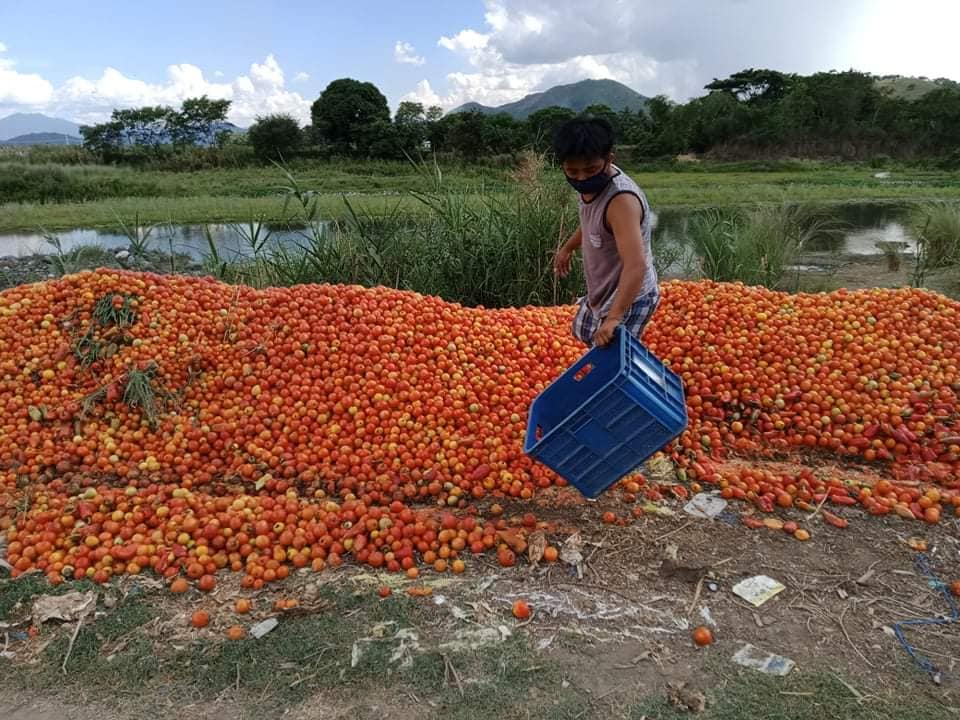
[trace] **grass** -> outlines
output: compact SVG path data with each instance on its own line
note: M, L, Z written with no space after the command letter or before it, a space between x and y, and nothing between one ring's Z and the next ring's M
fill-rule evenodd
M913 228L924 253L926 262L930 269L941 268L960 263L960 204L947 202L928 202L917 207L913 214Z
M55 275L60 277L87 269L99 267L111 267L116 265L115 256L109 250L98 245L85 245L76 247L64 252L60 239L55 235L44 231L45 239L54 252L46 258L51 271Z
M61 630L43 652L43 661L37 681L42 685L56 682L66 659L66 674L83 678L88 687L112 691L117 690L135 691L159 669L159 663L149 640L144 637L130 638L130 642L124 642L133 632L156 617L156 610L142 600L134 598L126 600L104 616L89 624L82 625L71 650L69 643L72 627L67 631Z
M829 222L807 207L799 205L768 206L748 208L712 209L695 213L688 223L687 235L700 261L700 271L707 278L720 282L741 281L749 285L760 285L770 288L780 288L789 267L797 263L804 248L819 236L836 230Z
M402 715L457 720L492 717L524 717L553 720L608 716L608 704L623 702L616 697L593 701L576 686L577 665L561 666L547 654L535 652L522 634L475 652L442 652L437 643L451 639L454 628L443 626L446 613L431 602L418 602L399 592L382 602L367 588L357 592L347 582L322 584L319 597L327 604L313 614L283 618L275 630L259 640L227 641L215 633L173 638L147 630L157 616L167 617L153 596L133 591L111 609L100 606L98 616L80 628L63 674L62 669L74 625L43 628L53 635L36 664L19 665L10 673L0 659L0 686L48 695L57 690L65 702L78 703L87 695L123 709L123 717L154 718L174 696L181 704L230 703L264 718L282 717L299 703L321 701L332 706L353 707L355 717L394 717ZM783 679L744 670L713 684L703 720L830 720L847 717L868 720L928 720L947 717L945 707L915 691L906 705L887 690L859 704L852 690L831 672L795 672ZM18 601L26 605L38 594L93 588L88 582L50 588L41 577L0 582L0 618L6 618ZM619 707L634 719L676 720L690 716L667 704L660 689L630 707ZM395 660L396 631L412 628L421 646L406 668ZM364 649L354 663L353 648L358 638L380 637L362 644ZM701 671L707 687L719 669L706 667ZM906 674L898 679L901 692L910 681ZM379 706L376 716L359 708ZM854 679L861 692L871 692Z
M757 672L742 672L720 687L709 692L707 710L696 716L701 720L740 720L747 718L758 720L837 720L841 718L855 718L859 720L941 720L951 716L943 705L922 697L917 692L908 697L894 695L869 699L861 703L838 677L828 672L795 672L784 678L770 677ZM663 699L651 698L630 709L630 718L635 719L679 720L691 717L690 713L675 708Z
M159 613L144 596L132 596L90 624L82 626L70 654L66 674L60 673L74 626L61 626L35 666L19 666L16 673L0 673L0 683L45 693L57 687L76 702L77 693L91 692L130 709L129 698L139 697L139 717L149 718L171 692L185 701L208 702L224 697L257 707L258 718L282 716L292 705L319 693L351 703L359 696L381 695L382 702L395 702L409 693L432 700L434 709L427 717L465 719L505 712L511 717L521 717L532 693L540 693L547 711L533 717L573 719L586 706L576 690L562 687L559 669L554 666L529 671L535 665L542 665L524 639L517 636L479 652L441 652L428 632L438 621L433 603L420 603L399 593L383 603L370 592L352 593L347 587L326 585L321 596L330 606L313 615L285 618L275 630L259 640L250 638L233 642L202 636L182 644L153 640L140 630ZM405 668L393 658L397 644L392 638L399 628L413 628L423 647ZM362 643L364 650L355 663L352 659L355 640L374 635L376 626L384 628L381 639ZM39 593L43 587L28 580L16 584L26 598ZM0 585L1 603L9 590ZM429 713L425 702L417 710Z
M36 193L18 184L16 194L0 192L0 197L19 199L0 205L0 231L33 230L41 225L51 230L78 227L117 227L117 215L128 218L138 213L143 224L170 222L194 224L241 221L258 214L268 221L287 221L291 216L276 168L258 166L179 172L83 165L79 166L45 166L56 179L51 190L46 179L36 178ZM793 170L745 170L707 163L684 171L648 171L628 163L624 166L647 191L654 208L736 205L744 203L824 202L960 199L960 173L903 169L890 180L876 179L868 167L799 163ZM423 212L425 207L408 192L431 192L434 181L410 163L377 161L339 162L299 161L290 166L304 188L317 194L324 219L344 219L347 214L340 196L347 193L356 208L377 213L390 212L395 205L405 212ZM507 170L476 165L442 164L444 187L463 196L466 202L479 203L486 196L506 191L510 183ZM554 181L562 181L558 170L551 168L545 174ZM7 162L0 167L0 176L7 170L20 164ZM69 185L71 189L57 196L58 183Z
M273 244L261 218L239 227L249 249L247 259L224 258L209 235L205 269L223 281L249 284L257 287L330 282L393 287L438 296L467 305L491 307L562 304L573 300L583 280L577 272L562 281L555 276L552 263L555 250L572 232L576 225L575 195L543 172L542 159L530 155L519 177L505 191L491 192L472 198L447 187L436 168L420 168L432 190L411 196L421 207L417 213L406 212L398 202L381 214L357 205L351 197L342 199L346 216L332 225L323 223L319 196L303 190L300 179L287 172L285 191L288 211L300 236L293 247Z

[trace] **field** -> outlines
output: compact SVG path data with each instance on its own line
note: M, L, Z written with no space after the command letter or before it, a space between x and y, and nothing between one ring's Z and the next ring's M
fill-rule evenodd
M643 342L684 379L689 427L647 463L592 503L522 451L529 402L584 351L568 332L580 276L558 283L550 266L553 248L573 227L573 199L555 172L532 159L516 170L474 167L434 169L382 163L168 173L80 166L62 187L115 194L86 201L0 206L0 230L127 224L132 253L122 264L110 253L58 253L0 295L0 716L17 720L115 718L593 718L674 720L694 714L714 720L940 719L960 714L957 597L960 585L960 303L923 287L956 279L960 245L957 205L960 175L898 168L885 181L870 168L804 164L761 170L730 166L636 173L657 207L722 205L695 220L698 279L669 281ZM880 278L894 287L800 294L786 269L808 238L831 229L804 204L864 199L913 200L922 261ZM243 220L255 253L240 262L211 255L186 268L139 245L150 222ZM733 661L746 643L797 665L782 678ZM271 218L303 228L302 254L266 247ZM738 583L759 574L783 583L778 595L755 606L734 591ZM708 496L726 505L713 520L688 513L687 502ZM871 284L848 267L836 275L853 288ZM254 638L259 623L273 620L273 630ZM319 221L338 219L334 236ZM61 618L40 614L52 602Z
M286 184L282 173L274 167L225 168L190 172L173 172L97 166L26 165L0 162L0 198L17 198L18 202L0 203L0 231L116 226L118 216L127 220L137 213L144 222L198 223L246 220L258 214L271 221L284 221L290 217L282 189ZM856 201L960 199L960 173L909 168L895 168L888 178L875 178L876 170L869 167L807 162L731 165L708 164L704 166L660 171L625 162L624 166L646 190L655 208L696 207L749 203L836 203ZM437 179L433 166L398 162L309 163L301 160L288 168L306 190L319 193L320 210L325 218L342 218L346 212L340 194L347 194L358 207L382 214L397 205L408 212L422 210L408 192L433 190ZM507 188L509 169L451 164L441 166L444 190L476 197ZM559 172L549 171L548 178L559 183Z

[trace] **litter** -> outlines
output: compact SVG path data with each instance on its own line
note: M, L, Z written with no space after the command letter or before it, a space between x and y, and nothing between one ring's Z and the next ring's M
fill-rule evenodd
M711 613L707 606L702 606L700 612L701 617L707 625L717 628L718 626Z
M542 532L535 532L530 538L527 547L528 559L532 567L536 567L543 556L547 545L546 535Z
M96 605L97 595L94 591L82 592L73 592L58 596L42 596L35 601L32 608L33 625L39 627L49 620L61 620L67 622L75 621L84 616Z
M755 607L759 607L787 588L783 584L765 575L759 575L744 580L733 586L732 591L737 595L750 603Z
M475 651L485 646L501 643L513 634L504 626L493 627L488 625L483 627L473 628L460 632L455 639L439 644L438 649L447 652Z
M939 685L942 681L942 671L932 664L930 660L922 656L907 640L903 628L927 625L946 625L960 621L960 610L951 595L949 586L938 578L931 567L927 555L919 554L916 558L917 569L926 577L930 586L937 589L942 595L950 609L950 615L946 617L911 619L895 623L892 629L895 636L901 645L915 663L928 674L933 682Z
M656 505L650 502L646 502L641 506L644 513L662 517L673 517L675 514L673 510L665 506Z
M684 506L683 510L688 514L695 517L706 519L714 519L726 509L728 502L720 496L706 493L698 493Z
M567 538L562 547L559 556L562 561L567 564L575 567L578 578L582 579L583 575L583 559L582 550L583 544L579 532L575 532Z
M261 638L276 628L280 622L275 618L269 618L252 627L249 634L256 639L260 639Z
M766 652L752 645L747 643L733 656L732 660L741 666L757 670L766 674L780 676L786 676L795 666L795 662L789 658L775 654Z

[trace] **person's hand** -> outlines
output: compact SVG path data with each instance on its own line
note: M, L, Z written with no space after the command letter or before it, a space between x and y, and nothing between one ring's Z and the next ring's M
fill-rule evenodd
M556 274L560 277L563 278L569 274L571 265L572 251L565 246L562 246L557 252L554 259L554 266Z
M620 324L620 319L612 317L605 318L595 334L593 340L595 345L599 347L605 347L610 344L614 336L616 329Z

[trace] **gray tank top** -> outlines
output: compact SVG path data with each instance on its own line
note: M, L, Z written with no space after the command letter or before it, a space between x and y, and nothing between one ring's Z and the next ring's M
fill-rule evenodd
M581 196L579 202L579 215L582 233L581 251L587 288L587 304L596 315L605 315L613 301L619 281L623 265L617 249L614 237L606 221L607 205L617 194L628 193L635 195L640 201L643 211L641 230L644 246L644 280L638 298L657 289L658 281L651 250L651 213L645 194L635 182L614 165L615 174L604 190L587 203Z

